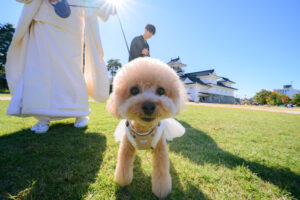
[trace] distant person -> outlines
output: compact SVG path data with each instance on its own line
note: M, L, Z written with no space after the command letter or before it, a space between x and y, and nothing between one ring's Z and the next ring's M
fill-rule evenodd
M130 50L129 61L130 61L136 58L141 57L150 56L150 50L147 41L149 39L154 35L155 35L156 30L155 26L151 24L147 24L144 31L144 34L140 36L135 37L132 41L131 43Z

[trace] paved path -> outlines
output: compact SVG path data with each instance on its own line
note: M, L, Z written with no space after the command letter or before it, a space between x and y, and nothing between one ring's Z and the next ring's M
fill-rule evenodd
M10 97L5 97L1 96L3 97L0 96L0 100L10 100L12 98Z
M240 105L222 104L204 103L197 103L189 102L186 104L193 105L201 106L218 107L223 108L240 109L255 110L260 111L264 111L281 113L294 114L300 115L300 109L298 108L290 108L274 107L256 106Z
M222 104L204 103L197 103L189 102L186 104L193 105L201 106L218 107L223 108L240 109L255 110L260 111L264 111L281 113L294 114L300 115L300 109L296 108L289 108L273 107L255 106L234 105L228 104ZM1 97L0 95L0 100L9 100L12 98L8 96L7 97L3 96Z

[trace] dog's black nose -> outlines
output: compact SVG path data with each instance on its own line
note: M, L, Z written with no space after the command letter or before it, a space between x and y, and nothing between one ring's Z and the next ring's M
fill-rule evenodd
M142 108L144 112L144 114L148 115L152 115L155 110L156 107L154 103L148 102L147 102L143 104L142 107Z

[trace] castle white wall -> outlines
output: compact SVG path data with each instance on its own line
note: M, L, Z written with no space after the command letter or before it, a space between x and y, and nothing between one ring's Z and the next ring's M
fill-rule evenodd
M233 90L219 87L215 86L217 87L213 87L208 90L208 93L211 93L219 95L230 96L234 96L234 94Z
M232 83L230 82L222 82L225 86L232 87Z
M196 101L200 100L199 99L199 92L206 93L208 93L208 91L207 87L199 85L200 84L192 84L190 85L185 85L186 90L188 95L189 100Z
M200 80L207 84L212 83L213 84L217 84L217 79L216 79L209 77L198 77Z

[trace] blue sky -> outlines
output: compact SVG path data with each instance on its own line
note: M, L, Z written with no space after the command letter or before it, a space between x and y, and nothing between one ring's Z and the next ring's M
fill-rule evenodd
M150 46L151 56L167 62L172 58L180 57L183 63L188 64L184 71L191 72L212 69L216 70L217 75L226 77L237 83L233 86L239 89L234 95L238 97L251 97L261 89L271 90L280 88L284 85L293 82L293 87L300 90L300 0L294 0L218 0L191 0L187 1L155 0L127 0L124 8L119 12L127 39L129 43L134 36L142 34L146 23L153 23L157 29L157 34L147 42ZM100 32L103 45L105 62L111 58L120 59L122 64L127 64L128 55L117 17L111 17L106 23L100 22ZM23 5L12 0L1 1L0 14L0 23L11 23L16 25Z

